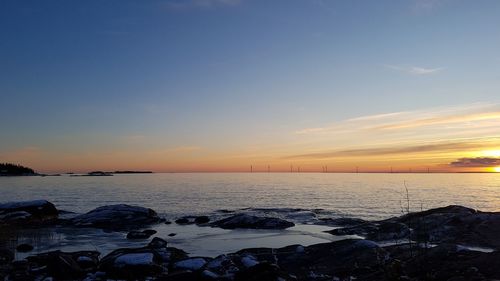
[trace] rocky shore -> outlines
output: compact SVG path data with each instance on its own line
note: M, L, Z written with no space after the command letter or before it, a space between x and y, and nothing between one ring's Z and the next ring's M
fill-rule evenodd
M92 249L74 252L52 251L30 255L23 259L15 259L15 252L29 252L34 248L30 245L20 243L13 248L6 247L0 248L0 279L9 280L212 280L471 280L500 280L500 213L483 212L460 206L451 206L412 213L380 221L369 221L353 218L336 218L322 217L313 223L336 226L328 232L332 235L356 235L357 239L350 239L307 246L291 245L280 248L250 248L214 257L191 256L183 250L169 246L168 237L158 237L156 231L148 228L157 224L171 223L151 209L123 204L99 207L85 214L67 216L53 204L44 200L0 204L0 229L35 229L49 226L75 228L98 228L109 232L126 231L128 239L137 243L137 247L118 248L104 255ZM181 217L176 220L175 224L192 224L202 227L230 229L284 229L294 226L294 222L278 217L223 211L223 217L214 218L208 215ZM313 211L291 210L289 217L300 215L315 216Z

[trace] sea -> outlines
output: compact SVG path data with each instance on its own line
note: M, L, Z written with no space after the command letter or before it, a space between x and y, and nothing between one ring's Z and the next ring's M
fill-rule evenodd
M370 220L378 220L400 215L410 206L410 211L418 211L450 205L461 205L483 211L500 211L500 173L344 173L154 173L150 174L120 174L112 176L72 176L68 175L39 177L0 177L0 203L14 201L45 199L55 204L58 209L76 213L84 213L100 206L115 204L129 204L151 208L168 220L173 221L177 218L188 215L208 215L212 218L231 212L249 212L253 214L280 217L295 222L297 226L284 230L230 230L192 225L163 224L152 227L158 231L157 236L168 240L171 246L180 248L194 255L213 256L251 247L279 247L295 244L307 245L344 239L324 232L335 227L319 223L318 217L326 218L349 217ZM99 250L103 255L117 248L140 246L141 242L126 240L126 233L105 231L93 229L68 229L63 227L42 230L16 231L14 239L8 229L0 229L0 243L9 244L30 243L35 245L34 253L52 250ZM16 253L17 259L33 253Z

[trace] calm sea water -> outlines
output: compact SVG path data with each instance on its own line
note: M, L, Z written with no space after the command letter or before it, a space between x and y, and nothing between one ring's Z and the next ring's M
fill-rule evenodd
M102 205L124 203L149 207L164 215L173 217L186 214L200 214L222 209L237 209L249 207L323 209L345 215L369 219L379 219L401 214L401 204L406 204L405 183L408 187L412 210L427 209L452 204L458 204L486 211L500 211L500 174L362 174L288 173L193 173L165 174L148 174L117 175L110 177L0 177L0 202L37 199L46 199L56 204L59 209L77 212L85 212Z

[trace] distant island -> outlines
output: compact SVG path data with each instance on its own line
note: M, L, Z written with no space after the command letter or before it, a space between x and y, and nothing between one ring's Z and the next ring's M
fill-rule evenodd
M33 176L38 175L33 169L17 164L7 163L0 163L0 176Z
M127 170L123 171L116 171L112 172L98 171L93 171L86 174L70 174L70 176L112 176L115 174L150 174L154 172L150 171L132 171Z
M115 174L149 174L154 172L150 171L136 171L127 170L123 171L118 171L112 172Z

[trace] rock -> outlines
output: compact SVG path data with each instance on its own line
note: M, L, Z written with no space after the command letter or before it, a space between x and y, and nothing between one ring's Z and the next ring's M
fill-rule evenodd
M244 214L239 214L215 222L210 225L215 226L225 229L245 228L254 229L284 229L289 227L293 227L295 224L291 222L282 219L270 217L260 217Z
M28 244L21 244L17 246L16 249L19 252L27 252L32 251L34 247L32 245Z
M353 226L358 225L364 223L366 223L366 221L361 219L355 218L333 218L335 219L329 218L320 218L319 220L324 224L328 225L337 226Z
M36 200L32 201L12 202L0 204L0 223L11 224L41 223L54 220L58 218L58 211L55 206L51 203L45 200Z
M154 210L147 208L122 204L110 205L97 208L85 214L74 217L71 221L74 225L78 226L117 229L134 227L134 228L160 222L160 218Z
M205 224L209 222L210 222L210 218L207 216L200 216L196 217L194 221L196 225L197 224Z
M150 243L148 245L149 248L158 249L162 248L166 248L167 246L167 241L164 240L160 238L156 237L154 237Z
M167 220L167 221L164 222L164 224L168 225L172 224L172 222Z
M147 248L130 249L127 248L123 249L119 249L112 252L102 259L99 265L99 270L107 273L108 278L128 278L139 279L157 275L163 272L162 262L163 260L161 255L155 251Z
M95 271L97 268L99 252L93 251L65 252L59 251L53 251L28 257L27 259L30 263L30 267L36 269L36 275L40 276L43 274L59 279L66 279L64 280L81 278L87 275L87 273Z
M383 280L383 278L362 279L368 274L372 274L376 272L381 263L381 259L384 259L388 255L386 251L375 243L371 241L359 239L350 239L327 243L323 243L301 248L297 245L293 245L278 249L262 248L245 249L238 252L239 257L250 256L254 257L258 262L254 267L262 263L275 264L283 271L294 276L299 280L310 280L310 273L313 272L315 276L330 276L329 281L335 276L342 280L349 280L349 276L363 280ZM242 264L241 268L245 268Z
M160 238L155 237L146 247L138 248L124 248L115 250L103 258L99 265L99 270L105 272L108 278L141 279L148 277L152 277L159 276L167 272L166 264L173 263L187 258L187 254L183 251L175 248L167 247L167 242Z
M157 233L157 232L158 231L154 230L149 229L151 230L135 231L130 231L127 235L127 239L147 239L153 235Z
M233 277L235 273L240 270L241 264L237 265L239 259L241 259L239 255L233 254L228 255L224 254L213 259L206 263L204 269L209 276L211 273L223 277Z
M337 235L359 235L371 240L377 241L410 239L424 243L450 243L471 245L495 249L500 249L500 212L482 212L460 206L452 205L446 207L433 209L421 212L412 213L402 216L379 221L361 223L361 224L333 230L328 232Z
M190 222L188 218L180 218L176 220L175 219L175 223L180 224L189 224Z
M156 234L158 232L155 230L151 229L150 229L143 230L143 233L145 233L151 236L152 235Z
M178 235L175 233L171 233L167 235L170 237L172 237Z
M173 269L178 270L186 270L195 271L199 270L210 260L209 258L201 257L191 257L193 258L189 258L175 262L173 265Z

